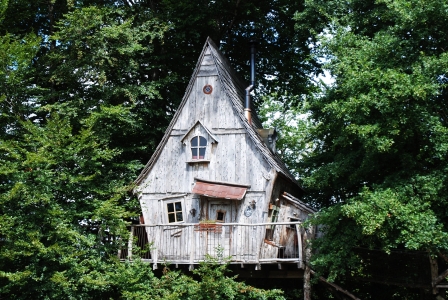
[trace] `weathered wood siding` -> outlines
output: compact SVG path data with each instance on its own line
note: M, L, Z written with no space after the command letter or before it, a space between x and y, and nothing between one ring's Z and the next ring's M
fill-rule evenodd
M277 222L290 222L291 218L304 220L308 215L281 197L281 193L285 191L299 198L301 191L287 171L257 137L253 127L241 120L242 108L236 100L236 91L245 88L235 86L229 75L223 76L221 66L226 63L218 56L211 55L209 49L203 53L202 60L194 78L189 85L188 93L171 124L170 128L147 172L139 183L139 197L145 222L152 225L168 224L167 203L178 201L182 203L182 215L184 223L196 223L204 219L216 219L218 209L226 212L225 223L239 224L222 226L222 230L208 232L176 225L147 227L147 240L153 241L152 260L157 263L158 258L175 259L180 261L202 259L208 254L216 254L217 244L222 248L224 256L232 256L235 260L257 263L261 260L299 258L298 254L301 243L301 236L296 236L300 228L295 227L263 225L258 224L268 222L269 204L273 203L280 208ZM212 181L239 183L250 186L243 200L224 200L208 198L191 193L196 178ZM192 157L190 141L197 134L207 139L207 148L205 157L196 162ZM211 94L203 93L203 87L209 85L214 89ZM267 226L270 231L270 239L265 243Z
M207 50L204 56L192 89L184 105L181 110L168 139L157 160L145 179L140 197L144 218L148 224L164 223L164 211L160 202L165 197L175 194L185 194L185 212L188 222L198 222L200 215L200 202L198 197L190 194L196 177L214 181L232 182L251 185L244 200L240 203L235 204L233 221L247 223L254 223L263 222L265 218L264 209L267 200L265 192L268 185L272 184L270 180L271 167L265 160L247 134L245 129L226 94L223 93L213 58ZM209 162L191 163L191 150L189 142L193 134L198 130L208 141L206 157ZM256 202L256 207L249 218L244 215L244 211L252 200ZM204 94L203 87L208 84L212 86L213 90L212 94ZM214 142L202 125L216 138L218 142ZM198 212L194 218L190 212L193 207ZM183 145L182 138L187 142ZM196 124L196 128L191 128Z

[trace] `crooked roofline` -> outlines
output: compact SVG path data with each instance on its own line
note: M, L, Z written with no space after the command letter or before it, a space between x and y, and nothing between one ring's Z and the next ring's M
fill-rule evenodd
M230 63L226 57L218 50L216 44L208 37L205 43L182 100L168 127L167 128L163 137L150 159L134 182L137 185L143 181L149 173L161 153L169 138L175 124L179 117L180 113L185 105L192 90L208 46L210 49L210 53L216 67L218 74L218 79L220 82L224 93L228 98L232 104L232 108L241 120L243 125L247 131L249 136L259 150L270 167L288 179L302 191L304 190L292 175L281 160L266 146L256 131L256 129L263 128L255 112L252 116L252 126L248 121L244 115L244 107L243 105L245 85L233 68L230 67ZM229 84L232 84L237 89L234 91L230 89ZM225 82L226 79L231 82Z

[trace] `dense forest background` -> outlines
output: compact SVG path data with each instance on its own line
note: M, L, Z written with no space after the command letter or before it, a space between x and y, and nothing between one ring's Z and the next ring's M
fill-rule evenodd
M205 40L209 36L216 42L242 77L248 78L248 40L258 39L256 104L267 125L280 129L279 153L307 191L304 200L320 210L312 221L319 225L324 237L314 240L313 269L364 299L418 299L434 291L409 285L394 285L369 281L373 275L361 251L371 251L389 258L398 251L423 254L428 260L448 255L448 163L448 107L446 86L448 81L448 2L432 0L378 0L320 1L262 0L258 1L86 0L0 0L0 299L80 299L101 298L154 299L283 298L278 290L259 290L226 277L222 268L204 267L197 271L198 280L168 270L161 278L155 277L149 267L139 263L121 263L116 260L116 251L126 236L126 225L138 215L139 205L131 193L133 181L156 147L182 97ZM423 272L404 263L394 265L396 273ZM315 298L326 299L332 296L315 288ZM329 81L320 81L325 70L331 77Z

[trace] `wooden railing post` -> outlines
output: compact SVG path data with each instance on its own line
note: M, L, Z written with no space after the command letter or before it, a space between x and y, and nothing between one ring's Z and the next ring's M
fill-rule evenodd
M157 265L158 263L158 254L160 245L164 244L161 241L163 229L162 226L157 226L155 227L156 231L154 240L153 261L153 270L155 270L159 267Z
M298 243L298 250L297 248L298 254L298 259L299 261L298 266L299 268L303 268L303 259L302 238L300 225L302 224L296 224L295 226L297 235Z
M194 226L189 226L188 228L190 232L189 233L190 251L189 264L189 269L191 272L194 268L195 249L196 245L195 235Z
M130 237L129 235L128 246L128 259L131 260L132 258L133 243L134 231L134 226L131 226Z

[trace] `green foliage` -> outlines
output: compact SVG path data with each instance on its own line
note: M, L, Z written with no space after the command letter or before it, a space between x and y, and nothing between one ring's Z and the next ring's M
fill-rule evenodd
M70 124L56 115L48 120L44 128L29 122L20 122L24 134L21 139L0 142L0 190L0 235L1 239L0 256L1 282L0 295L7 295L18 299L71 297L78 285L83 285L83 278L97 272L91 265L97 260L103 261L116 252L121 242L110 238L119 235L126 237L125 220L129 215L120 203L125 195L124 183L103 167L117 155L117 151L108 149L102 142L97 140L89 127L83 128L78 134L73 134Z
M287 94L273 93L262 97L263 102L259 110L259 116L262 121L265 128L275 128L278 132L278 138L276 144L276 150L293 175L299 177L298 162L312 150L312 144L306 141L308 130L311 126L310 122L306 113L306 103L297 96L288 96ZM297 107L296 106L290 107L284 105L284 103L299 103L303 102L301 106Z
M0 36L0 135L2 139L10 139L14 137L18 129L17 120L27 118L33 111L32 105L35 101L34 97L39 88L33 87L31 79L33 75L32 64L32 60L36 54L41 39L33 34L29 34L21 38L8 34Z
M39 115L45 114L49 111L57 110L70 118L76 129L90 118L90 122L94 122L93 129L97 136L108 143L109 147L121 150L116 160L128 164L142 163L147 156L145 149L149 145L155 148L156 143L162 134L169 119L170 103L161 98L160 89L174 80L176 76L169 78L152 78L151 73L162 66L158 58L154 53L156 45L161 44L168 25L159 21L146 11L136 12L130 9L92 6L78 9L67 14L54 26L59 30L50 38L59 46L46 56L44 66L53 71L45 78L51 87L40 103ZM151 130L141 130L144 128L151 128ZM142 20L143 15L147 18Z
M229 277L225 274L228 272L228 262L226 258L222 256L222 247L217 247L217 257L208 256L205 262L201 262L199 268L194 270L193 274L199 276L200 280L190 285L185 297L180 298L183 299L199 299L197 300L219 299L285 299L282 295L283 293L279 290L274 289L270 290L266 290L255 288L244 283L236 281L237 276Z
M326 59L326 67L334 77L335 83L323 87L323 93L308 102L313 125L307 138L314 144L314 151L303 160L300 166L304 186L308 191L308 197L318 202L323 208L314 222L322 224L324 236L313 244L318 250L314 264L329 272L332 279L345 274L364 276L361 260L352 249L358 247L382 249L387 252L394 248L414 250L448 251L446 240L448 232L447 205L447 170L446 152L448 145L448 134L446 90L447 83L446 22L448 18L445 1L375 1L337 2L307 1L308 10L318 13L320 21L327 25L326 33L321 35L321 46L315 52Z
M309 56L308 29L295 30L294 12L303 10L302 2L278 1L262 1L257 3L214 1L207 3L165 0L157 1L48 1L0 0L0 279L0 297L23 299L89 299L93 298L166 299L199 299L201 288L210 290L216 282L224 292L215 296L239 299L281 297L279 292L254 289L225 276L222 268L213 269L212 265L202 266L198 274L206 279L197 281L175 272L168 272L161 278L156 278L148 265L137 260L120 264L114 257L121 243L126 240L125 224L139 212L137 200L128 194L130 183L156 147L182 97L206 37L211 36L229 56L233 65L244 74L249 73L247 43L251 36L260 39L258 68L261 87L268 91L280 90L308 94L309 82L303 74L318 70L318 64ZM213 283L212 272L218 280Z

